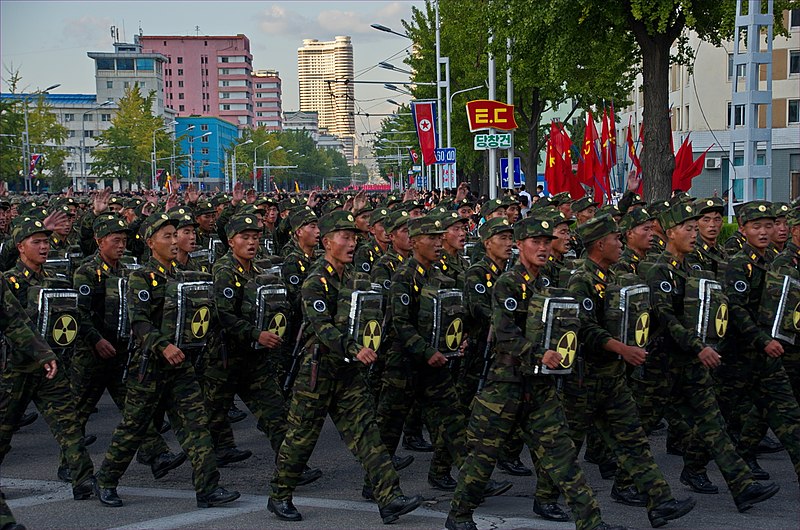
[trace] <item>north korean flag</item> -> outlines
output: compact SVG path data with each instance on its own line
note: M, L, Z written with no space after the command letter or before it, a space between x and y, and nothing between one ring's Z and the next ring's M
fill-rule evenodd
M427 166L435 163L436 136L435 125L435 110L433 102L414 102L411 107L422 154L423 164Z

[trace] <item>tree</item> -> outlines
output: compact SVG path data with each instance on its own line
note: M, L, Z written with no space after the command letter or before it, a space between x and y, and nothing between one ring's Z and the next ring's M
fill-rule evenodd
M149 182L152 169L153 145L155 140L155 156L158 167L166 167L169 163L162 163L172 157L173 142L170 135L161 117L155 116L152 112L152 104L156 93L152 91L146 96L141 95L138 85L128 89L118 103L119 108L111 123L111 127L103 132L98 139L98 146L94 151L91 173L99 178L106 179L118 178L122 181L136 182L141 189L143 181ZM175 156L180 155L179 148Z

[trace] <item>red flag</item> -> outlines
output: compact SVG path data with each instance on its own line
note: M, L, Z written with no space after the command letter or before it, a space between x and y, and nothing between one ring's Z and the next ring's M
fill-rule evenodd
M419 162L419 156L415 150L411 148L409 148L409 154L411 158L413 165L417 165Z
M591 111L587 112L587 119L581 153L581 159L578 164L578 174L580 182L585 185L594 189L593 193L593 197L596 202L602 203L603 201L605 178L603 174L602 162L600 158L600 141Z
M560 154L562 158L561 170L563 187L561 191L568 191L573 199L578 199L584 196L585 192L578 178L572 173L572 165L571 152L573 144L563 125L559 123L557 139L555 144L556 152Z
M548 186L548 190L553 194L559 193L563 191L562 174L560 164L555 163L557 156L555 146L556 137L559 133L556 127L555 122L551 122L550 134L546 143L546 163L544 176Z
M412 105L412 112L421 149L423 164L427 166L435 163L436 134L434 122L434 102L414 102Z
M627 132L626 142L627 144L627 154L630 159L633 166L635 167L637 176L642 174L641 163L637 154L632 134L632 130L629 125Z
M32 153L30 157L29 174L32 177L36 166L43 157L43 155L41 154Z
M610 155L610 133L608 116L606 110L604 109L601 121L602 125L601 132L601 160L604 174L607 174L611 169L612 165Z
M609 150L610 160L610 166L615 166L617 162L617 147L616 142L617 138L617 134L613 101L611 104L609 118L609 127L610 131L609 138L610 146Z
M675 155L675 165L672 176L672 190L681 189L684 174L692 162L692 149L688 134Z

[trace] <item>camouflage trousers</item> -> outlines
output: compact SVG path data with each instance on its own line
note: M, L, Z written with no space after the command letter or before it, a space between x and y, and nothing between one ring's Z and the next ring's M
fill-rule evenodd
M513 431L518 428L531 451L532 457L562 492L573 514L578 530L595 528L601 521L600 509L593 492L576 460L576 449L568 433L566 419L552 379L543 377L529 380L527 390L522 383L490 381L474 400L466 436L466 456L460 470L457 487L451 505L450 516L456 521L470 521L474 511L483 500L486 485L490 479L502 448Z
M670 366L669 372L654 376L658 386L662 386L660 382L665 380L669 382L666 393L678 417L686 422L690 432L687 447L702 448L715 460L732 494L736 496L752 483L751 470L737 452L727 430L715 396L713 380L710 371L695 357L689 357L674 354ZM625 485L633 482L629 477ZM647 385L646 379L639 382Z
M122 421L113 432L112 439L97 477L98 485L102 488L115 488L140 446L155 418L163 417L165 410L176 429L175 433L181 446L192 463L194 488L198 494L207 494L217 488L219 480L211 435L208 429L208 420L201 392L191 362L187 360L175 367L167 367L162 359L150 359L141 383L137 375L141 373L142 361L140 355L135 354L130 364L126 388L126 398Z
M459 468L463 459L466 422L465 412L459 402L450 371L446 368L433 368L426 366L418 366L412 371L406 368L400 368L392 364L386 367L380 398L377 408L377 417L383 443L392 454L398 446L404 422L413 404L420 408L431 435L431 439L436 451L429 470L429 476L434 477L449 476L453 461Z
M587 366L587 375L581 384L574 375L565 379L563 402L571 436L578 453L590 426L594 424L606 443L614 450L618 464L618 478L622 479L625 473L632 478L638 490L648 495L648 510L673 499L670 488L654 460L648 441L640 422L636 405L626 381L624 366L621 361L601 367Z
M89 417L106 390L119 410L123 409L125 402L126 388L123 378L127 354L124 349L119 349L116 357L109 359L101 359L92 350L79 348L74 355L70 368L70 381L72 393L74 397L76 414L82 430L84 434ZM150 425L139 451L141 461L150 462L161 454L169 451L169 447L153 425ZM62 454L62 465L65 463Z
M734 418L744 418L755 409L765 415L768 424L788 452L796 473L800 478L800 409L781 359L769 357L762 352L747 350L727 356L735 359L724 364L717 369L717 399L719 407L726 422L731 425ZM695 470L703 470L710 457L707 449L693 445L686 458ZM755 448L750 440L749 448L742 446L741 431L729 431L732 437L739 437L737 451L746 459L755 456Z
M269 364L266 358L267 353L251 353L247 355L229 355L226 366L220 358L210 359L204 370L202 387L209 418L209 426L216 450L235 447L233 434L227 413L234 399L234 394L238 394L248 408L256 417L259 427L266 433L272 448L277 453L286 432L286 403L273 365Z
M46 378L43 369L35 373L26 373L17 371L7 366L0 381L0 465L8 453L14 430L28 405L32 401L47 423L63 454L71 472L73 486L78 485L90 479L93 473L93 463L83 443L83 433L73 405L74 401L66 376L60 369L52 380Z
M16 521L1 492L0 493L0 529L4 529L8 524L8 526L16 524Z
M373 406L361 373L355 366L334 375L320 375L312 389L310 354L304 354L304 360L295 382L287 419L288 429L278 452L276 472L270 484L272 498L279 500L291 499L307 463L313 451L327 416L329 415L348 448L359 461L373 486L373 493L379 506L383 507L402 494L398 475L392 464L391 456L382 442L376 421Z

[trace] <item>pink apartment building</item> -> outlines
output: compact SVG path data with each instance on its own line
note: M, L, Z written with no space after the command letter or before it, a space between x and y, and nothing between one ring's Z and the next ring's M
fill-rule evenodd
M240 34L235 36L136 36L145 53L159 53L168 58L163 71L165 107L175 110L178 117L198 116L216 116L242 128L255 126L252 58L249 39L244 35Z

